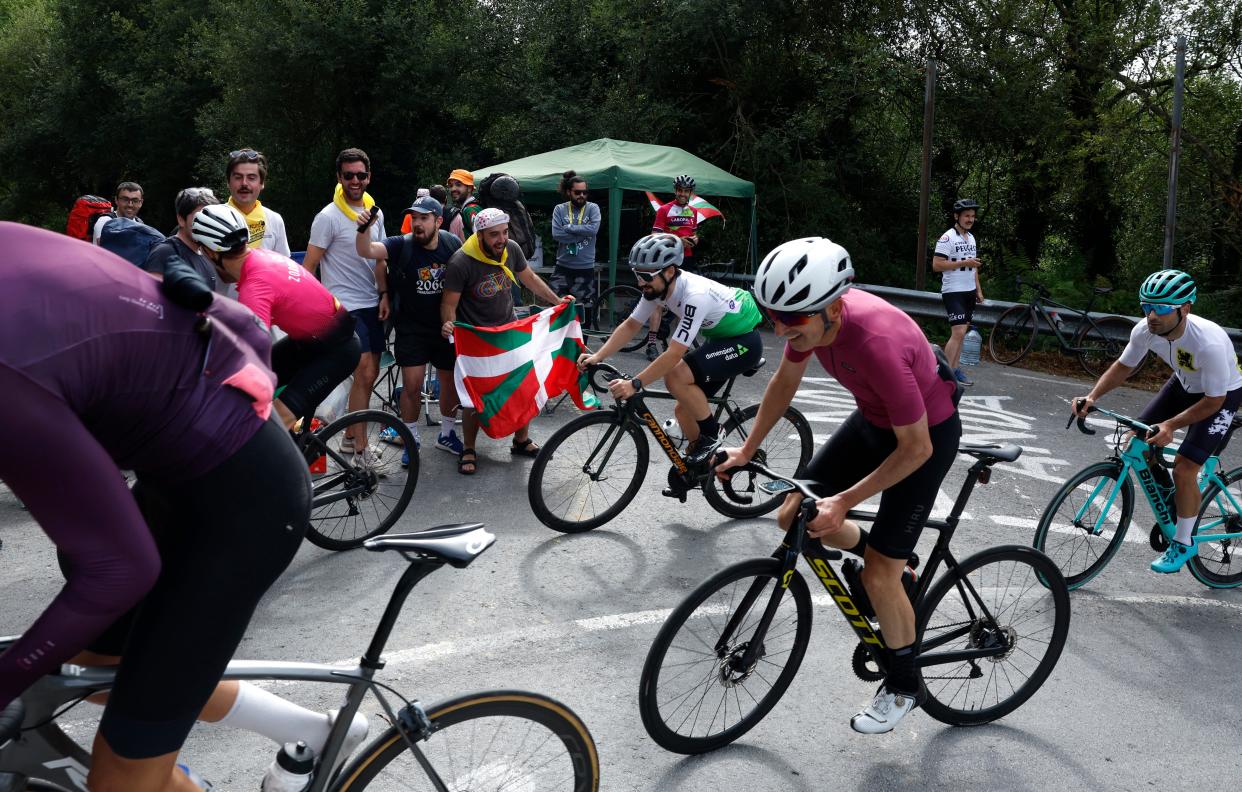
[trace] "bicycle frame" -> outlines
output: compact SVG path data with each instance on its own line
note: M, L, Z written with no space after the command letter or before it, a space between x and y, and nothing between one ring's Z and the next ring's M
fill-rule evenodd
M1080 310L1056 301L1039 293L1030 304L1032 309L1041 317L1057 338L1059 344L1064 350L1075 353L1080 352L1088 348L1073 345L1073 339L1064 334L1057 322L1053 320L1048 306L1052 306L1069 312L1075 316L1080 323L1078 330L1072 335L1076 336L1081 335L1087 326L1098 330L1098 326L1089 313L1093 299L1089 300L1086 309Z

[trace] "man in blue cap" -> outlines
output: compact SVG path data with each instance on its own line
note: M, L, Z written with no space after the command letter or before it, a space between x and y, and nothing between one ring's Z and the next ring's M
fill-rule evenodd
M395 329L395 357L402 370L401 416L417 440L422 386L428 362L436 369L440 385L441 429L435 446L458 456L463 450L463 443L453 429L458 402L453 380L455 357L454 346L440 334L440 306L443 278L448 260L463 244L456 236L441 229L443 205L429 194L418 198L404 213L410 219L410 233L386 238L383 242L374 242L366 234L358 233L356 241L358 255L375 260L375 277L380 296L379 317L382 322L393 316ZM369 219L369 212L359 211L358 224L363 229ZM402 460L408 462L408 448Z

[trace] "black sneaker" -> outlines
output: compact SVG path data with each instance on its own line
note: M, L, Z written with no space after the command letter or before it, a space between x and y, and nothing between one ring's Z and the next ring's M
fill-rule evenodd
M646 358L649 362L654 361L658 358L660 353L657 344L653 341L649 341L646 348Z

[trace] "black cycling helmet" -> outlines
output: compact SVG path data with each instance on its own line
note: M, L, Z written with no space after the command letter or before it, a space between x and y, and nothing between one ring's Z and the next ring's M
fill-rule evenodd
M957 200L953 205L953 214L956 215L968 209L973 209L978 210L979 204L972 199L966 198Z
M694 190L696 186L695 178L687 174L683 174L674 178L674 189L683 188Z

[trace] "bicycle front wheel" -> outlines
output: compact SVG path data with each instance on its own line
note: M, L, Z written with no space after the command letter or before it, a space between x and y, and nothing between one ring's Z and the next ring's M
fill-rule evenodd
M1119 316L1108 316L1092 323L1082 319L1082 329L1073 344L1078 348L1078 359L1085 372L1097 378L1117 360L1125 348L1134 323ZM1150 355L1146 353L1131 375L1136 375L1143 367Z
M1189 560L1188 567L1196 579L1212 588L1232 588L1242 585L1242 557L1238 556L1242 548L1242 539L1212 539L1212 535L1242 532L1242 514L1238 513L1242 501L1242 467L1221 476L1221 482L1212 481L1203 493L1200 512L1195 530L1197 545L1197 555Z
M932 718L954 725L977 725L993 721L1015 710L1038 690L1058 662L1067 635L1070 619L1068 588L1061 573L1046 556L1028 547L1007 546L992 548L973 555L937 580L920 604L917 633L920 649L921 674L930 696L923 707Z
M612 408L581 415L560 428L543 444L530 471L528 482L528 498L533 512L544 525L558 531L570 533L591 530L613 519L632 501L643 481L648 467L649 446L640 428Z
M617 327L628 318L642 298L642 292L638 287L627 284L619 284L606 289L601 292L595 305L593 321L589 322L592 326L587 332L588 336L597 338L602 341L607 339ZM641 330L621 350L634 351L646 344L646 336Z
M733 742L752 728L776 705L798 670L809 641L812 620L811 601L806 582L795 570L789 576L787 590L781 587L781 563L774 558L748 560L725 569L699 586L670 614L649 650L640 679L639 705L642 721L650 737L665 750L686 754L704 753ZM772 615L766 630L760 632L761 620L769 610ZM753 662L746 659L749 648L759 644Z
M321 548L340 551L361 546L363 542L390 529L404 512L418 482L419 458L413 433L397 416L378 410L366 410L347 414L309 437L305 453L312 470L312 507L307 539ZM408 467L401 464L403 449L410 449ZM347 430L352 428L352 443L347 437ZM357 437L366 438L360 446ZM391 441L394 436L400 444Z
M1028 305L1016 305L1004 311L989 334L989 350L992 357L998 364L1009 365L1015 363L1027 354L1033 345L1037 330L1035 311Z
M1080 587L1100 573L1122 545L1134 508L1134 489L1128 476L1119 484L1122 466L1114 462L1102 462L1087 467L1070 478L1053 497L1040 519L1033 541L1034 547L1047 555L1062 572L1071 591Z
M553 792L594 792L598 789L600 769L596 746L587 728L572 710L549 697L521 691L495 691L466 696L436 705L426 711L432 727L430 735L416 742L417 757L396 728L388 728L342 772L336 792L357 792L364 789L376 792L418 792L444 789L454 792L499 792L503 790L534 790Z
M799 411L791 406L777 421L765 438L754 459L782 475L794 478L801 476L814 451L813 433L809 423ZM785 494L769 495L758 488L761 478L753 473L739 473L734 476L732 484L734 491L752 498L753 502L749 505L738 503L729 498L715 476L710 476L704 484L704 495L711 506L720 513L737 518L756 517L773 511L784 500ZM744 409L726 424L722 434L725 446L739 447L745 443L759 409L759 405L751 405Z

